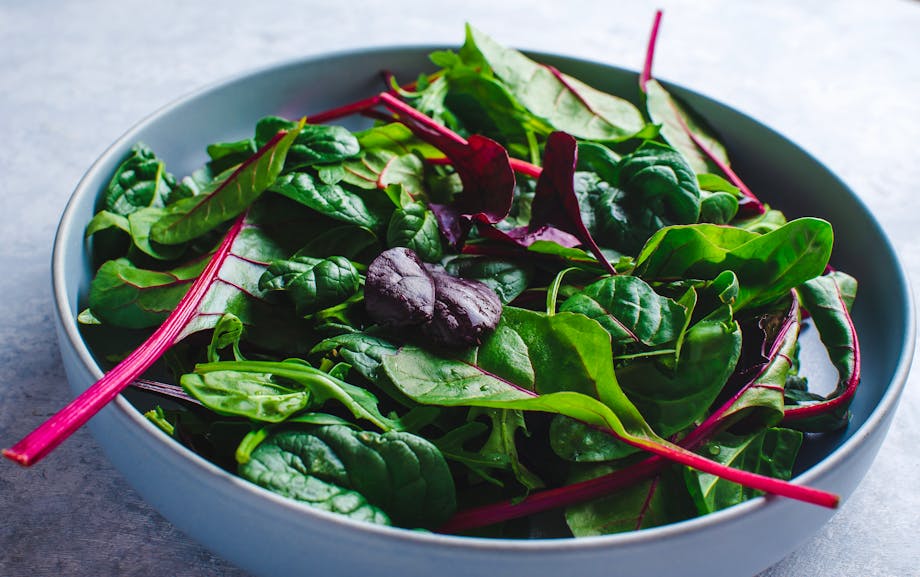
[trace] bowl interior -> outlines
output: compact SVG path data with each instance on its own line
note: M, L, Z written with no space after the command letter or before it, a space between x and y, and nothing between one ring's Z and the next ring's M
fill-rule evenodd
M855 276L861 282L853 316L859 333L863 357L861 389L852 407L853 419L846 431L810 440L803 454L800 480L804 482L828 472L835 464L828 457L846 450L858 431L872 425L878 413L891 410L903 383L913 346L913 314L905 276L884 233L859 199L825 167L792 143L747 116L692 91L671 86L717 129L730 151L736 170L758 196L790 217L805 215L824 217L834 225L836 240L832 265ZM179 178L206 162L205 147L209 143L247 137L258 119L269 114L297 118L362 98L381 91L380 70L391 70L404 82L431 68L426 57L432 46L361 51L299 61L242 76L196 93L158 111L134 127L101 156L78 187L62 221L55 247L54 282L63 332L80 359L94 375L101 375L99 364L80 335L74 318L82 310L93 271L90 245L83 240L83 228L96 209L96 198L126 151L139 140L147 144L164 159L169 170ZM535 54L540 59L601 89L638 100L637 73L596 63L547 54ZM820 353L805 358L809 378L831 387L837 376ZM240 488L258 499L270 499L264 491L254 486ZM349 129L367 125L358 118L343 122ZM714 520L731 518L730 509L711 516ZM616 535L602 538L608 545L626 537ZM692 528L699 520L684 522ZM187 459L200 459L188 451Z

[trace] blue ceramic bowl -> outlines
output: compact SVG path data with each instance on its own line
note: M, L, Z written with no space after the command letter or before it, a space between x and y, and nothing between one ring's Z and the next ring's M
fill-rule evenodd
M445 536L359 523L280 497L228 473L181 446L150 424L126 398L120 397L91 421L90 429L111 460L140 494L180 529L220 555L257 575L383 575L448 577L483 574L540 576L689 575L727 576L752 575L783 558L827 522L833 511L780 498L759 498L702 518L631 533L591 538L518 541ZM853 313L863 348L862 385L853 407L853 420L847 430L810 444L797 481L848 497L867 471L887 431L910 365L914 339L913 310L905 275L883 231L852 191L806 152L763 125L723 105L679 87L672 87L716 127L732 154L735 168L764 200L791 216L817 215L832 222L838 235L832 264L860 279L859 295ZM56 320L66 372L75 395L103 376L99 365L81 336L75 320L84 303L92 273L91 258L82 232L93 214L98 196L124 153L138 140L152 146L176 175L187 174L205 161L206 144L249 136L256 120L269 113L294 118L374 94L382 88L378 73L385 68L407 79L430 67L426 57L429 46L349 52L292 62L236 78L188 96L146 118L114 143L93 165L75 191L60 223L53 254L53 285L57 311ZM620 94L636 94L636 73L600 64L540 53L535 57L605 90ZM837 375L820 366L811 379L833 383Z

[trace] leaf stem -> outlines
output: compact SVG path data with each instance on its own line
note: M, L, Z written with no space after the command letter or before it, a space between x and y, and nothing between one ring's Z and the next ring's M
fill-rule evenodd
M246 213L242 214L235 222L222 241L211 260L173 311L155 332L126 358L62 409L13 446L2 451L3 456L25 466L32 466L53 450L111 401L155 362L176 342L184 329L197 313L200 304L210 288L229 253L233 243L242 229Z
M640 87L644 93L646 90L646 84L652 77L651 72L658 33L663 13L660 9L656 11L647 47L643 69L640 76Z

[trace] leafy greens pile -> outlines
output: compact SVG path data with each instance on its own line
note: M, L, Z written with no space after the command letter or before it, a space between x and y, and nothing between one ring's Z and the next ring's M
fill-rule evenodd
M250 139L209 145L209 163L178 181L150 149L137 144L117 169L87 230L100 261L81 320L88 334L158 330L105 377L93 395L111 397L160 358L182 385L133 383L178 399L147 413L167 434L254 483L316 507L375 523L497 536L592 535L646 528L712 512L768 492L835 507L835 496L789 483L804 431L829 431L846 425L848 404L859 380L858 344L849 313L856 282L828 266L834 237L829 223L813 217L791 220L760 202L731 169L726 151L705 122L650 77L651 48L639 85L644 110L501 45L469 26L461 50L430 55L438 70L403 88L392 79L380 95L296 122L276 117L262 118ZM828 399L809 391L796 360L804 310L809 314L840 375L839 387ZM372 127L357 133L325 123L356 112L377 120ZM49 450L22 441L35 460Z

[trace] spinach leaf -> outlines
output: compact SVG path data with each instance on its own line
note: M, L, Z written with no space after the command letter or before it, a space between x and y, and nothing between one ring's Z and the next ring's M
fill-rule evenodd
M381 224L381 216L373 213L368 207L362 197L350 191L338 184L329 184L318 182L311 174L304 172L294 172L280 176L269 189L272 191L281 194L314 210L319 213L337 220L373 229L379 228Z
M224 180L213 181L201 195L180 200L169 206L167 214L151 227L150 237L161 244L177 244L196 238L245 211L254 200L273 183L283 168L287 151L300 132L301 125L287 132L280 132Z
M532 267L502 259L486 257L474 257L462 255L449 261L444 267L450 275L479 281L492 289L499 297L503 304L508 304L526 290L533 276Z
M410 202L395 210L391 216L387 230L387 243L389 247L405 247L414 251L424 262L439 262L443 255L443 248L437 220L433 212L425 207L422 203Z
M273 422L279 422L303 408L319 406L329 400L334 400L343 405L357 418L366 420L385 431L402 429L400 423L381 414L378 405L378 399L369 391L341 380L298 359L290 359L282 362L270 361L226 361L200 364L195 367L195 372L182 376L182 385L198 398L196 392L206 393L199 400L204 404L209 403L230 414L239 414L258 420L268 420L262 415L273 413L256 410L261 402L260 397L268 395L273 407L279 404L289 408L302 403L299 409L291 410ZM274 391L279 397L275 401L270 394Z
M305 256L295 256L290 259L273 261L259 279L259 289L263 291L283 291L290 297L300 315L309 315L342 302L358 292L360 285L360 275L349 260L339 256L322 259Z
M688 319L688 312L686 308L672 299L659 295L647 284L636 276L616 276L601 279L568 298L561 306L559 310L582 314L599 322L611 335L614 345L623 346L640 344L650 347L663 344L677 339Z
M144 207L135 210L127 216L123 216L107 211L101 211L96 214L87 226L85 233L87 238L104 230L119 230L127 234L131 241L133 248L148 256L158 260L173 260L181 256L186 249L185 245L163 245L149 241L150 227L165 214L165 209L158 207Z
M146 145L139 143L132 147L128 155L119 165L104 192L104 200L105 210L121 216L126 216L139 209L149 207L163 207L172 190L176 185L174 177L165 171L164 164Z
M268 489L323 509L368 521L385 524L390 520L400 526L434 528L452 514L456 506L455 488L447 465L437 448L423 438L405 432L373 433L337 425L276 432L252 452L250 461L239 468L240 475Z
M723 433L701 447L698 451L718 462L735 468L786 480L792 477L792 468L803 438L802 433L789 429L771 428L743 437ZM688 487L700 514L707 514L748 500L762 493L705 473L701 473L689 468L684 470Z
M369 381L379 385L382 376L381 369L383 357L398 353L398 347L388 341L376 336L365 333L350 333L329 338L322 341L311 350L310 355L326 354L333 351L352 366L360 374Z
M305 124L290 147L285 162L285 171L322 164L331 164L355 157L361 152L358 140L352 133L343 127L331 125ZM296 130L298 123L283 118L270 116L262 119L256 124L254 143L257 148L262 148L280 131L289 131Z
M671 147L652 141L647 141L634 151L621 159L617 166L617 186L627 192L626 200L633 209L639 207L659 217L667 224L692 224L698 221L700 214L700 192L695 174L682 155Z
M401 184L413 198L425 199L424 166L419 156L426 158L443 156L440 151L415 136L409 128L402 124L395 122L374 127L356 134L361 150L361 157L343 162L340 176L343 182L365 189L379 189L395 183Z
M489 409L479 409L475 408L471 410L470 418L474 418L480 414L485 414L491 422L491 428L488 438L479 450L480 455L492 456L494 460L499 460L512 471L518 482L529 491L543 487L544 483L540 478L521 463L515 437L519 430L527 435L527 429L522 412L517 410Z

